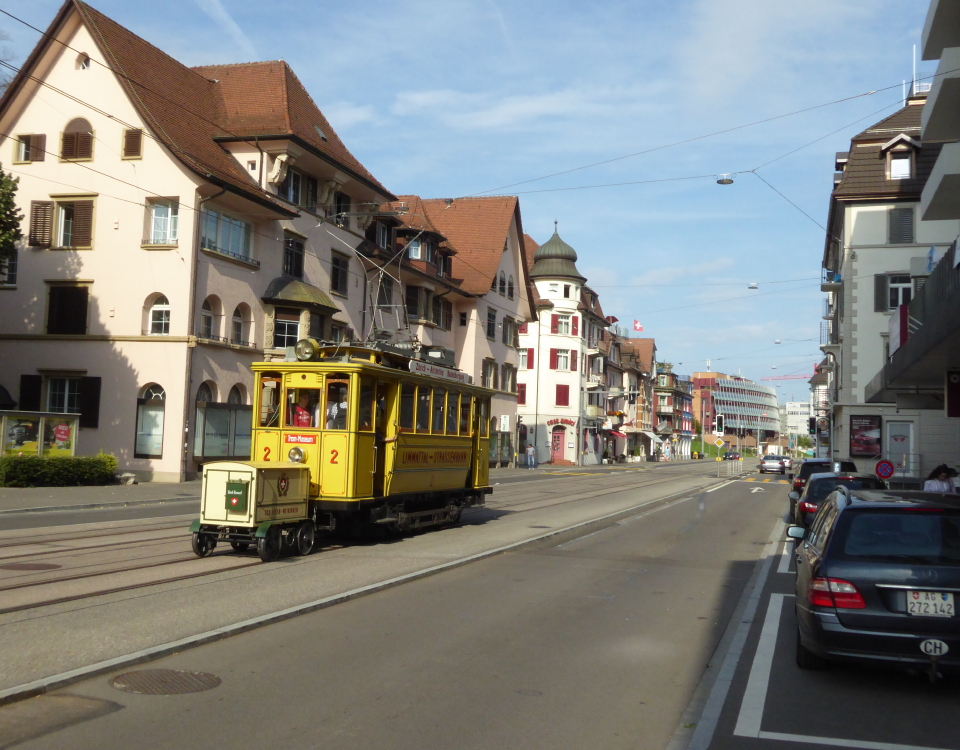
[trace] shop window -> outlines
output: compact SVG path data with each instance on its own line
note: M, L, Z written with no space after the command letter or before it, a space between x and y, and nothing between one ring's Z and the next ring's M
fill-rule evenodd
M152 384L143 389L142 395L137 401L137 413L135 451L135 458L162 458L162 450L165 404L165 390L157 384Z

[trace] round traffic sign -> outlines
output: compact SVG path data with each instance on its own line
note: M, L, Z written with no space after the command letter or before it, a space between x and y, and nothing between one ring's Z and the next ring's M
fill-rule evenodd
M895 469L894 465L891 461L883 459L877 462L875 469L875 472L878 477L882 479L887 479L893 476Z

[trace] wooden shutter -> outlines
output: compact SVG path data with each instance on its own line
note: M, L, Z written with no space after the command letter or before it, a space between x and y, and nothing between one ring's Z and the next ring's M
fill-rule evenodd
M556 387L556 406L569 406L569 385L558 385Z
M80 379L79 400L80 416L79 423L80 427L98 428L101 387L101 377L83 377Z
M577 360L578 350L570 350L570 370L574 372L577 371Z
M517 401L518 405L526 405L526 384L517 383Z
M62 133L61 138L61 145L60 158L65 160L76 159L77 157L77 133Z
M556 370L558 366L558 350L551 347L550 352L549 369Z
M535 365L534 359L535 355L535 348L527 348L527 369L531 370L534 369Z
M573 316L571 326L571 333L574 337L579 335L578 328L579 330L579 320L578 316Z
M18 409L24 411L41 411L41 400L42 378L38 375L21 375L20 382L20 388Z
M86 333L86 326L88 299L88 287L72 286L52 286L49 290L49 301L47 325L47 334L82 335Z
M72 247L92 247L93 201L74 201L73 238Z
M39 162L45 160L46 146L46 134L34 134L29 136L30 162Z
M554 313L551 317L551 328L550 333L554 334L558 333L559 323L559 315Z
M889 276L886 274L876 274L874 288L874 310L877 312L884 312L888 311L889 305Z
M92 158L93 140L92 134L88 132L76 133L76 159L88 159Z
M889 240L890 244L909 244L914 242L914 209L912 208L901 208L891 209L889 216Z
M53 201L31 201L31 216L28 240L29 246L36 247L49 248L52 243L52 227Z
M124 129L123 152L123 158L138 158L142 157L143 130L138 129Z
M528 332L528 323L525 321L519 324L519 333L523 334L527 334Z

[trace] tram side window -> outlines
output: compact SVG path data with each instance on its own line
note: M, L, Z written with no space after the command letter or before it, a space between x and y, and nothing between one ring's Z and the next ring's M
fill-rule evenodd
M460 412L460 420L459 431L461 435L469 436L471 434L470 429L470 421L471 397L466 394L461 395Z
M488 399L483 398L478 400L479 419L480 427L480 437L487 437L488 433L488 421L489 403Z
M429 432L430 422L430 402L431 388L424 386L419 386L417 396L416 432Z
M286 426L316 428L319 423L319 409L321 393L319 389L299 388L287 388Z
M450 392L448 395L446 421L446 433L450 435L457 435L458 412L459 394Z
M414 425L415 399L415 386L411 383L403 383L401 387L400 411L399 426L403 429L413 429Z
M348 377L344 375L340 376L335 375L327 378L326 424L326 428L343 430L347 429L348 403Z
M370 431L374 429L373 421L374 415L374 398L375 394L374 383L373 379L362 378L360 386L360 395L358 411L358 428L362 431Z
M435 434L443 434L444 430L444 413L446 392L441 389L434 390L433 403L433 409L432 432Z
M269 373L261 376L260 385L259 420L259 426L263 428L279 427L280 408L280 373Z

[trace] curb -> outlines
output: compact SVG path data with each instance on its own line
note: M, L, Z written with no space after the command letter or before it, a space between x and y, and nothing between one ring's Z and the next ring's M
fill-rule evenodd
M200 502L200 496L193 497L180 497L151 500L107 502L53 506L41 506L18 509L0 509L0 514L18 514L73 510L105 509L160 504L175 502Z
M702 487L687 489L606 515L549 532L527 539L375 583L212 630L172 642L152 647L44 678L0 691L0 706L38 696L99 675L111 672L119 668L147 662L185 650L214 642L264 626L321 610L332 606L491 557L562 534L627 514L686 494L691 498L703 493L713 482Z

